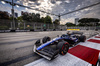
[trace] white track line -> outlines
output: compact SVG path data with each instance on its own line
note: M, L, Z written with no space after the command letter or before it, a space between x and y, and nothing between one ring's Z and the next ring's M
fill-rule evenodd
M100 38L99 38L91 37L93 38L89 38L91 39L100 40Z
M63 56L59 55L60 56L55 59L51 61L49 61L43 58L36 61L28 64L24 66L86 66L91 65L89 63L77 57L72 55L69 53L67 53L67 54Z
M83 43L80 43L80 45L84 46L95 49L100 50L100 44L91 42L87 42Z

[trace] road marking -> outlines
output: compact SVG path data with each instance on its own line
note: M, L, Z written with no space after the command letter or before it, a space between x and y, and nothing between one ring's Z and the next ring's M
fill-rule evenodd
M100 44L100 40L92 39L90 39L87 41L96 43Z
M67 53L67 54L63 56L62 55L58 55L60 56L51 61L47 61L49 60L43 58L30 63L25 65L26 66L88 66L89 64L89 63L83 60L82 60L79 58L75 56L70 54L71 53Z
M95 36L95 38L100 38L100 36Z
M73 55L88 62L95 65L98 59L99 51L99 50L94 49L80 45L78 45L70 49L69 50L68 52Z
M84 43L80 43L80 45L92 48L98 50L100 50L100 44L95 43L91 42L86 42Z

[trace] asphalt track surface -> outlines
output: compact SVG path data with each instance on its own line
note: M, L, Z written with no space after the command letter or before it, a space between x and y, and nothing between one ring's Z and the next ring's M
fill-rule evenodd
M41 58L41 57L32 52L33 46L34 44L37 39L41 39L45 36L50 36L52 38L57 36L58 35L64 34L68 31L49 31L51 32L45 31L47 32L23 32L9 33L0 33L0 66L22 66L31 62L33 62ZM84 31L82 30L87 37L88 38L98 33L100 32L98 31L92 31L94 30Z

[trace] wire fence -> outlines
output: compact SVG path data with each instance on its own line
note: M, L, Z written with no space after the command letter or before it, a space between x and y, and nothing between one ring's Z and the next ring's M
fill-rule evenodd
M21 22L15 21L15 30L18 31L57 31L61 30L74 29L87 30L100 30L100 26L86 26L82 27L80 26L68 27L65 25L61 25L51 24L47 24L35 22ZM11 31L13 28L13 24L11 20L8 20L0 19L0 30L2 33L2 30L8 30L8 33L10 29Z
M53 29L58 30L66 30L66 26L64 25L48 24L35 22L21 22L15 21L15 30L45 30L43 29L48 30L55 30ZM13 24L11 20L4 20L0 19L0 30L9 30L13 29Z

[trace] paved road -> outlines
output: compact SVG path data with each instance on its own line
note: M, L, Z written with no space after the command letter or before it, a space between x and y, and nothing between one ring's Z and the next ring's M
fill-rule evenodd
M32 49L34 44L37 39L41 39L45 36L49 36L52 37L52 38L57 36L58 35L64 34L67 32L65 31L52 31L48 32L23 32L9 33L0 33L0 66L5 66L3 65L8 66L6 65L13 66L21 66L29 63L41 58L41 57L33 53ZM82 31L87 37L87 38L93 35L95 35L93 34L98 32L99 31L94 31L90 30L92 31Z

